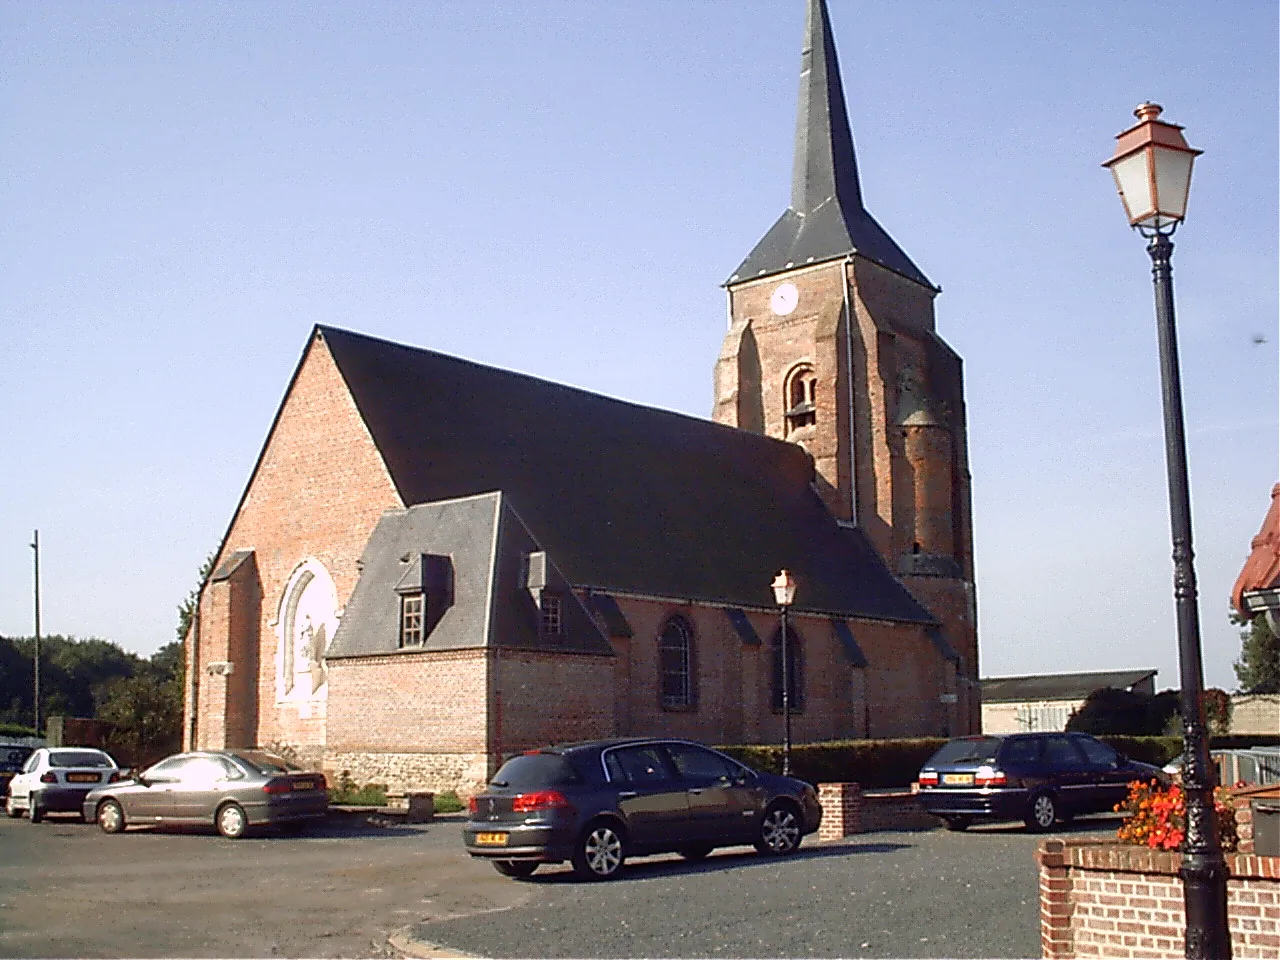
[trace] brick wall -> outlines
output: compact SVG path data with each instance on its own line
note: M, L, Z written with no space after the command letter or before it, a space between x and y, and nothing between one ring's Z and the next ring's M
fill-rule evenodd
M229 735L241 740L241 733L227 730L227 716L257 715L256 730L243 736L260 744L275 743L314 753L325 743L324 704L276 701L277 626L283 592L294 570L309 558L322 564L334 581L339 609L347 602L358 576L356 563L382 511L403 506L379 455L322 338L314 338L307 347L215 563L215 568L237 549L254 550L262 589L257 628L259 639L257 665L236 663L231 675L253 680L242 688L243 702L226 702L227 685L200 673L198 678L196 743L221 747ZM229 600L210 587L202 600L197 663L228 658L232 643Z
M1179 854L1117 844L1069 843L1057 838L1042 841L1036 855L1039 864L1042 949L1045 958L1076 957L1184 957L1185 916L1182 885L1177 873L1182 858ZM1230 854L1225 857L1230 874L1228 882L1228 924L1235 958L1270 958L1280 954L1280 858Z
M618 597L618 603L635 632L631 639L613 641L618 657L613 669L623 701L616 710L619 736L660 734L689 737L712 743L780 743L783 738L783 717L771 708L771 645L780 623L775 613L747 612L747 617L762 643L745 644L720 608ZM943 735L950 711L938 698L945 692L950 669L920 627L876 621L854 622L851 630L870 664L866 670L852 667L827 618L796 615L790 620L803 648L805 709L792 715L793 742L811 742L845 738ZM693 626L697 700L696 710L663 710L660 699L658 637L669 616L681 615Z

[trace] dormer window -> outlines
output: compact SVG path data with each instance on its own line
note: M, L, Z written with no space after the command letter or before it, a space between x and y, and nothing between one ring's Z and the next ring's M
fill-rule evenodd
M543 591L540 598L541 616L541 631L543 636L559 636L562 632L562 597L558 594Z
M785 415L787 433L795 429L816 424L816 395L817 379L810 365L804 364L793 369L788 376L785 384L786 410Z
M424 640L425 598L424 593L412 593L402 595L400 599L400 648L421 646Z

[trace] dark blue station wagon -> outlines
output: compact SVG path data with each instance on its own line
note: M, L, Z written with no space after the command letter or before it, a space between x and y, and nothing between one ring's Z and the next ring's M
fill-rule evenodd
M814 787L802 781L756 771L699 743L673 739L629 739L598 741L547 748L511 758L498 771L483 793L471 799L463 840L470 856L490 860L502 875L528 878L543 863L571 862L577 875L585 879L606 879L615 875L628 857L676 851L690 861L706 857L715 847L752 844L764 855L787 855L798 849L803 836L817 831L822 813Z
M943 819L949 830L963 830L975 821L1023 820L1029 831L1043 831L1082 815L1109 811L1127 796L1129 782L1167 779L1159 768L1123 757L1111 747L1086 734L1058 732L1001 735L971 736L949 740L921 769L918 778L919 796L924 810Z

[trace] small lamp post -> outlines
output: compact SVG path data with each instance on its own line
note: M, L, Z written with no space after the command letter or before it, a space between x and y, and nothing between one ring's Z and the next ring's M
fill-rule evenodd
M1204 715L1202 654L1193 556L1186 446L1173 298L1170 237L1185 216L1193 161L1202 152L1188 146L1179 126L1158 120L1163 108L1148 101L1134 111L1139 123L1118 135L1115 155L1103 165L1111 170L1132 227L1148 240L1147 249L1152 261L1161 376L1174 569L1174 587L1180 667L1180 705L1184 728L1183 781L1186 812L1186 829L1180 875L1183 883L1186 924L1185 953L1186 958L1231 958L1231 946L1227 923L1227 871L1217 831L1213 798L1214 776Z
M779 573L772 583L776 604L780 607L781 617L781 640L782 682L781 688L782 698L782 709L784 721L783 776L789 776L791 772L790 756L791 747L790 692L791 685L788 628L788 610L795 598L796 582L784 567Z

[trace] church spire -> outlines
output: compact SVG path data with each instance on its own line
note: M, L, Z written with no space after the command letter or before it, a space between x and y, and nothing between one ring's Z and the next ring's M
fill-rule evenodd
M802 55L793 170L791 209L803 215L814 213L823 203L835 199L841 206L856 210L862 208L861 190L835 47L825 0L808 0L806 32Z
M856 253L929 288L933 285L863 206L863 202L854 147L826 0L807 0L807 21L801 64L801 77L796 130L791 204L729 279L730 284Z

